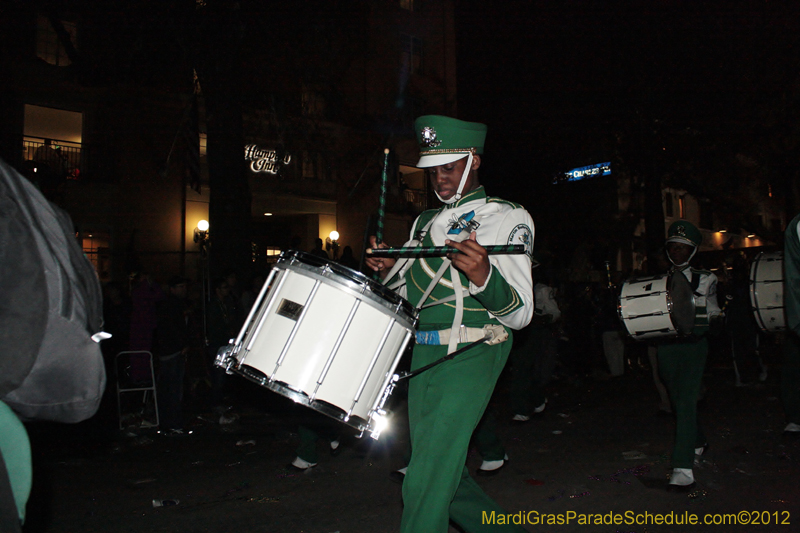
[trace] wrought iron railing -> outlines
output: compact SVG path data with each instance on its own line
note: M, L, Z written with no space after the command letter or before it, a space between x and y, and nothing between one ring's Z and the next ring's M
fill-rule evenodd
M78 179L84 164L83 160L84 154L82 144L68 141L25 136L23 143L23 160L33 162L36 168L42 167L42 171L47 171L69 179Z

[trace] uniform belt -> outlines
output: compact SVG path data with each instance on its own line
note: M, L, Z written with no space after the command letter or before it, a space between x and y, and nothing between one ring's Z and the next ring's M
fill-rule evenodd
M508 339L508 333L503 326L495 324L487 324L480 328L461 326L458 329L458 343L464 343L475 342L485 338L488 345L498 344ZM451 333L451 328L431 331L417 331L416 336L416 343L423 345L448 345Z

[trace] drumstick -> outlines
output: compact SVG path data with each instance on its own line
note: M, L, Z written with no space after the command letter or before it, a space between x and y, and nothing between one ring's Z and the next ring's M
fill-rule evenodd
M380 192L380 199L378 212L376 236L376 245L381 244L383 236L385 213L385 209L387 190L387 171L389 148L384 148L384 159Z
M367 249L365 254L375 257L440 257L452 253L460 253L459 250L451 246L443 246L441 247L407 247L395 248ZM525 245L492 245L484 247L489 255L510 254L521 254L525 253Z

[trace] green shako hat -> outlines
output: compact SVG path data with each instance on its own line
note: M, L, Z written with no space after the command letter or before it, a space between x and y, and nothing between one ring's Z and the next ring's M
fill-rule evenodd
M666 242L676 242L690 245L696 248L702 243L703 237L699 229L691 223L685 220L679 220L672 223L668 230L668 237Z
M485 124L463 121L441 115L426 115L418 118L415 122L415 128L421 156L417 165L418 168L426 168L451 163L472 154L482 154L484 146L487 129Z

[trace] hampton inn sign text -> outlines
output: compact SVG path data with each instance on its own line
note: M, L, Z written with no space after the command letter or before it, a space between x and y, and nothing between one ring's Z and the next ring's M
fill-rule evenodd
M251 162L250 167L253 172L265 172L273 174L277 174L280 164L286 165L290 163L291 159L291 155L287 154L284 155L282 162L278 162L278 155L276 150L267 150L259 148L257 145L245 145L245 160Z

